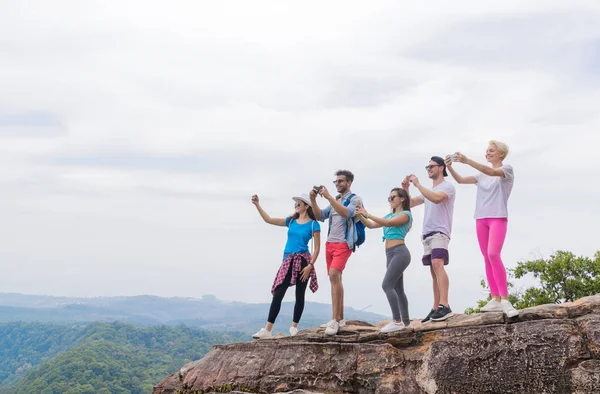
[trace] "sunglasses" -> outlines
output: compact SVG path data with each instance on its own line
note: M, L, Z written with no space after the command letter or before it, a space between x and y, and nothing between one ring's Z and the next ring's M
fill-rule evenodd
M395 198L400 197L396 195L393 195L388 197L388 201L390 202L394 201Z
M434 167L438 167L441 165L437 165L438 164L434 165L431 165L425 166L425 169L428 170L432 169Z
M341 180L337 179L339 180L335 180L334 179L333 184L340 184L347 181L343 180Z
M294 205L294 207L298 207L302 206L302 203L300 201L296 201Z

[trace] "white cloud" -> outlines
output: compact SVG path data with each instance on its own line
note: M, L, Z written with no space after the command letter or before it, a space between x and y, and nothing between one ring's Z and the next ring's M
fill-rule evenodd
M600 190L594 181L599 116L600 9L596 1L488 2L458 1L453 6L404 2L303 2L301 6L283 2L165 3L130 1L116 3L63 1L50 3L3 3L0 15L0 35L14 38L0 42L0 166L0 212L3 216L0 291L83 296L150 293L159 295L197 296L210 293L229 300L268 301L270 285L285 243L285 230L264 225L249 202L250 194L259 193L270 214L284 216L292 210L291 196L317 183L329 184L337 168L349 168L356 174L355 188L373 213L386 212L386 194L405 174L414 172L425 180L424 166L431 155L459 150L481 161L488 139L504 140L511 146L510 163L515 167L516 183L510 203L511 219L503 258L509 267L539 251L546 255L559 248L590 255L599 247L588 234L594 234ZM484 273L472 219L475 189L459 186L449 268L452 306L460 311L480 297L479 280ZM352 257L344 276L347 304L387 314L388 308L380 284L384 270L384 255L378 232L372 231L366 244ZM406 273L411 315L418 317L428 310L431 298L429 273L420 266L422 211L415 209L416 223L407 241L414 260ZM321 290L309 299L328 302L329 288L320 257Z

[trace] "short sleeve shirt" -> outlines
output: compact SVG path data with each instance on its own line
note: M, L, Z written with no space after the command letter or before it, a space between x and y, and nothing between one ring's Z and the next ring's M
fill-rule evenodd
M449 181L444 181L431 189L435 192L444 192L449 198L438 204L432 202L420 195L419 198L424 201L424 215L423 234L427 234L433 232L440 232L450 237L452 228L453 212L455 197L455 187Z
M304 224L300 224L288 217L286 220L286 225L288 228L288 236L284 251L284 260L289 254L296 253L303 253L309 251L308 244L313 235L314 232L320 231L320 225L316 220L311 220Z
M514 182L514 174L512 166L507 164L502 166L501 169L504 173L504 177L496 176L491 176L481 173L475 175L477 182L477 189L475 215L475 219L490 218L508 218L508 200L510 196Z

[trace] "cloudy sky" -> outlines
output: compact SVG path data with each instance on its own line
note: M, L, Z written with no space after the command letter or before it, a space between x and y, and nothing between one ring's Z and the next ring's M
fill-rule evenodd
M505 141L512 149L507 161L515 168L515 184L510 201L509 231L503 254L506 265L565 249L590 257L600 246L596 235L599 218L600 186L596 180L600 119L600 4L596 1L561 0L485 2L472 0L448 2L363 1L221 1L217 2L89 1L27 2L0 0L0 240L0 291L67 296L153 295L195 297L211 293L224 300L269 303L271 283L281 258L287 231L263 223L249 199L256 192L268 213L279 218L293 212L292 195L308 191L312 184L332 185L333 172L341 167L355 172L354 190L373 214L386 214L388 191L413 172L429 185L424 168L430 156L459 151L482 162L489 139ZM449 271L451 307L459 312L484 295L478 283L485 273L473 226L475 186L458 185ZM346 305L388 315L390 310L380 286L386 264L380 230L370 230L366 244L353 255L344 274ZM426 315L432 303L429 271L421 266L422 206L415 209L415 224L406 241L414 259L405 274L412 317ZM322 289L308 297L311 301L330 302L330 290L321 255L317 265ZM474 174L472 169L456 165L461 174Z

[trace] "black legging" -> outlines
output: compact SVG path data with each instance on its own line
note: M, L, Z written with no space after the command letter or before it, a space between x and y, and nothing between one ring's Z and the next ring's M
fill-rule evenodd
M274 324L277 317L280 311L282 301L288 288L289 288L292 276L293 263L291 261L290 267L282 284L275 289L272 302L270 308L268 318L268 322ZM298 323L302 315L305 303L305 294L308 284L308 280L304 282L300 279L301 275L298 271L295 285L296 289L296 299L294 309L293 322ZM301 269L305 268L309 263L302 257L301 265Z

